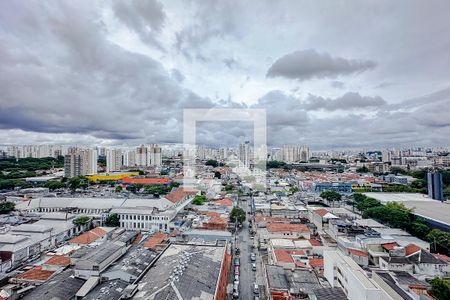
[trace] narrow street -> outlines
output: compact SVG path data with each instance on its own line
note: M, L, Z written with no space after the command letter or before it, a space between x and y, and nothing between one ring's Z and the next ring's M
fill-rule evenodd
M259 289L261 294L263 289L262 285L264 284L262 274L262 266L261 264L262 260L257 249L253 249L252 246L254 241L250 232L250 219L254 216L250 213L252 208L250 207L251 199L250 197L245 197L245 201L240 200L239 205L246 213L246 220L243 224L243 227L238 230L235 237L237 242L236 244L240 250L239 256L234 256L240 258L239 294L239 299L253 299L257 296L261 296L260 294L255 294L254 291L254 284L256 283L260 286ZM251 261L251 253L256 253L256 261ZM256 263L257 271L252 270L252 263ZM233 272L234 270L234 261L233 263Z

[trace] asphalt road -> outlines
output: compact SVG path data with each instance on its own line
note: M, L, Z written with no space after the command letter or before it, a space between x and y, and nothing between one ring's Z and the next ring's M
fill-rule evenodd
M236 239L237 239L240 250L240 279L240 292L239 299L254 299L255 295L254 290L254 285L256 281L256 272L252 270L252 262L250 258L250 253L254 252L257 256L257 263L260 262L260 257L258 257L257 249L252 250L253 239L251 239L251 235L249 232L249 223L248 219L251 218L251 215L247 213L252 209L249 206L250 202L250 198L246 201L240 201L239 206L245 210L247 214L247 219L244 223L243 226L237 233Z

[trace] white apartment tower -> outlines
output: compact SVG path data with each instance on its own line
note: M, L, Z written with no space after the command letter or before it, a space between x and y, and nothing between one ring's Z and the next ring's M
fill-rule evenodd
M144 145L140 145L142 146L137 147L136 152L136 157L135 161L137 166L147 166L147 155L148 149Z
M161 166L162 164L162 154L161 147L155 144L149 147L148 152L149 156L147 160L147 163L152 166Z
M87 149L83 150L79 150L73 151L65 156L64 163L64 167L65 177L71 178L72 177L97 174L97 165L98 155L97 150L91 149Z
M239 150L238 154L239 162L241 167L245 167L249 168L250 167L251 157L251 148L249 140L244 142L239 145Z
M382 153L382 162L391 162L392 156L392 152L389 150L383 150Z
M282 160L285 162L289 163L305 161L305 162L309 160L310 156L310 152L308 147L304 146L292 145L283 145L281 152Z
M119 149L107 149L106 152L106 170L107 172L111 172L120 171L123 164L122 161L122 151Z
M123 160L123 164L126 166L133 167L131 166L136 166L136 151L132 150L124 152Z

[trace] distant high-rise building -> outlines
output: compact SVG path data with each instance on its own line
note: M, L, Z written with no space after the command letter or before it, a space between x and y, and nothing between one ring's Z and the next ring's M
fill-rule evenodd
M78 176L87 175L92 175L97 173L97 163L98 157L97 150L89 149L84 150L79 150L73 151L69 154L65 155L64 164L64 169L65 177L69 178Z
M308 161L310 157L310 153L309 148L305 146L291 145L284 145L281 150L281 156L283 161L288 163L299 162L304 162Z
M428 196L433 199L437 200L442 201L444 200L443 191L443 187L442 174L440 173L434 172L430 172L427 174L428 192Z
M148 151L149 155L149 159L147 160L147 164L153 166L161 166L162 164L162 154L161 147L160 147L157 145L151 145Z
M240 166L246 167L248 168L250 167L251 159L251 149L250 142L248 141L244 141L246 142L240 144L239 147L239 151L238 156L240 164Z
M147 156L148 148L143 145L139 146L141 147L137 147L136 152L136 160L135 162L137 166L147 166Z
M385 150L383 151L382 152L382 162L391 162L392 154L393 153L389 150Z
M109 172L120 171L123 164L122 161L122 151L119 149L107 149L106 152L106 171Z
M67 154L64 158L64 176L68 178L70 178L82 175L81 173L82 163L81 164L82 156L79 154Z
M133 167L131 166L136 166L136 151L130 150L132 151L126 151L124 154L123 159L123 163L126 167L127 166Z

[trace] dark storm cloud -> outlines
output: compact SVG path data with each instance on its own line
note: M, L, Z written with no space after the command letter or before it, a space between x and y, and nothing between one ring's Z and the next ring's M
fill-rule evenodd
M180 30L175 33L175 41L174 45L175 49L189 60L193 60L208 61L209 59L204 52L206 43L207 44L215 39L222 39L230 37L240 36L243 12L238 9L242 4L236 1L218 0L204 1L200 6L193 2L188 2L193 11L193 21Z
M319 110L321 109L329 111L342 110L349 110L365 108L374 107L378 107L383 106L387 104L385 100L378 96L374 97L362 96L358 93L352 92L348 92L343 95L335 99L328 98L324 98L319 96L311 95L302 103L307 110Z
M333 57L327 53L319 53L313 49L308 49L287 54L277 59L267 71L267 77L284 77L289 79L306 80L314 78L334 78L340 75L344 75L361 72L372 69L376 66L375 62L368 60L347 59L339 57Z
M164 47L159 43L155 37L161 30L166 19L166 15L162 3L156 0L139 0L123 1L117 0L113 2L113 11L116 17L129 28L137 33L143 42L148 42L156 46L161 50L165 51Z
M306 144L316 148L376 146L447 145L450 134L450 87L416 97L410 96L448 85L449 39L445 36L450 10L443 6L414 3L408 6L398 4L380 5L379 9L360 4L330 4L329 13L321 14L323 7L319 4L261 1L259 5L238 1L178 2L176 6L179 12L169 11L170 3L154 1L80 1L75 3L55 1L0 1L0 140L21 143L57 141L61 143L95 143L109 140L117 144L135 144L155 142L182 142L182 108L266 108L269 145L291 143ZM251 135L253 125L243 122L199 125L197 142L211 144L235 144ZM293 52L276 60L267 72L265 57L272 57L284 49L305 49L312 46L327 50L330 54L309 50ZM110 37L116 30L122 33L132 31L146 44L143 51L141 44L135 49L120 37ZM365 76L352 77L349 83L343 75L355 74L373 69L375 62L356 58L376 58L376 68ZM266 80L264 75L305 81L299 86L297 81ZM318 82L306 81L313 78L339 78L328 85L328 81ZM414 22L427 9L434 18L424 17L420 23ZM166 52L162 57L151 54L155 48ZM346 45L346 55L336 55L342 45ZM244 99L238 95L242 91L254 98ZM208 99L219 90L216 102ZM296 36L305 36L304 40L292 42ZM381 14L386 25L378 26ZM216 79L219 87L209 84ZM336 88L343 90L336 98Z
M24 7L17 8L17 15L11 16L5 8L0 13L10 15L0 19L8 21L3 28L10 27L11 30L0 30L0 53L7 54L1 57L0 76L0 88L2 92L0 114L0 127L5 128L18 128L29 131L57 133L73 133L88 134L101 138L126 139L139 137L146 140L180 140L181 107L213 107L212 102L182 88L162 66L159 62L146 56L129 52L108 41L105 37L102 24L97 21L99 17L94 10L87 9L80 5L72 5L57 2L52 8L53 12L50 16L44 6L36 3L33 8L31 2Z

